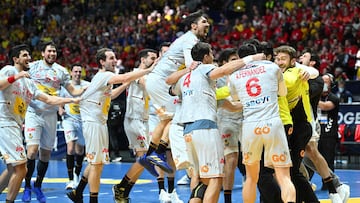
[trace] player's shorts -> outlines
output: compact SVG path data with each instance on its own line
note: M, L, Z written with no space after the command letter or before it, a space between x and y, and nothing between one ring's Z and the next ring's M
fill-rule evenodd
M310 141L318 142L320 138L320 122L319 124L318 120L312 119L312 121L310 122L312 129L312 135L310 139Z
M290 167L292 164L288 146L287 140L282 122L280 118L275 117L264 121L249 122L243 121L243 135L241 143L243 158L243 163L246 165L250 165L257 162L261 160L261 155L264 146L264 165L267 167Z
M147 76L146 81L146 90L148 94L149 95L153 105L160 120L164 120L171 119L173 116L175 111L176 105L175 101L177 100L177 97L172 96L169 94L169 90L170 86L165 83L166 78L163 77L154 73L151 73Z
M224 150L219 131L218 129L200 129L196 130L184 135L185 140L187 147L188 156L193 169L192 173L199 174L201 178L215 178L224 176Z
M6 164L11 164L12 166L16 166L21 164L26 163L27 159L25 148L23 144L23 140L22 133L20 128L16 126L8 126L4 127L0 127L0 151Z
M78 144L84 146L85 144L85 142L82 129L82 122L74 119L68 118L63 120L62 124L64 132L65 139L66 143L68 143L72 141L76 141L77 143Z
M110 163L109 152L109 138L107 125L105 124L95 122L83 121L83 134L85 139L86 155L87 159L90 164L108 164Z
M52 150L54 146L55 140L57 134L56 130L57 122L57 116L56 112L39 112L27 111L25 118L25 127L24 132L26 145L38 145L42 148L48 150Z
M224 147L224 154L225 156L232 153L238 153L239 151L238 143L241 130L239 123L239 121L232 120L228 119L219 119L218 122L219 129L223 143Z
M169 131L169 135L171 151L174 162L177 170L186 169L188 168L190 164L188 155L186 151L186 145L184 137L183 130L184 127L175 123L171 123Z
M149 137L151 138L152 135L154 130L159 123L159 117L158 119L157 115L150 114L149 117L148 123L149 129Z
M127 137L129 142L129 148L133 149L137 152L142 151L147 151L149 144L148 125L147 121L145 121L138 119L133 119L125 117L124 121L125 131Z

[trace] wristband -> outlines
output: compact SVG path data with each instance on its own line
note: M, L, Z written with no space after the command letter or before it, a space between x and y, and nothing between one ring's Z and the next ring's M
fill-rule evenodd
M243 58L242 59L245 64L246 65L251 62L253 61L253 57L250 55L251 56L247 56Z
M15 77L13 74L11 77L10 75L7 79L7 81L11 84L15 82L16 80L15 81Z

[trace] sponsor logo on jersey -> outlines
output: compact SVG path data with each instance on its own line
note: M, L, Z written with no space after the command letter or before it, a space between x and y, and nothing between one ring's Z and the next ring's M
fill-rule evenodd
M258 105L264 104L270 102L270 96L265 96L263 97L257 98L249 101L245 103L245 106L248 107L252 107Z

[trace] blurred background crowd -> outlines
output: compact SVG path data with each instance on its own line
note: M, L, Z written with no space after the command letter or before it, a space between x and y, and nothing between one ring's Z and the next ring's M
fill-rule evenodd
M132 70L136 65L136 53L143 48L156 48L163 42L172 41L183 33L185 28L181 22L184 17L191 12L200 9L204 10L209 16L211 24L211 29L206 41L212 44L215 55L224 48L236 47L244 41L253 38L263 41L271 42L275 47L282 44L288 44L294 47L300 54L304 48L309 47L320 56L321 64L319 69L321 73L329 72L335 75L335 81L360 80L360 75L357 71L360 64L360 51L357 57L360 43L360 0L260 0L256 1L248 0L131 0L4 0L0 2L0 68L7 64L7 53L10 47L21 42L27 43L31 46L33 59L36 60L42 57L37 45L42 40L52 39L58 46L58 63L66 67L74 63L81 63L86 67L85 78L90 80L97 70L94 54L99 47L108 47L113 49L117 54L119 70L124 71Z

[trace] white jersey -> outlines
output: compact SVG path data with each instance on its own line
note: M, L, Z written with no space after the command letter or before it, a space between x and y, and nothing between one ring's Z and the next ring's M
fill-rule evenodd
M229 120L233 121L237 121L241 122L243 119L243 113L241 112L231 112L223 108L219 108L217 109L217 113L219 120L219 122L223 121L226 122ZM229 85L228 76L224 76L224 77L219 78L216 80L216 84L217 88L220 88Z
M20 127L23 123L25 118L26 111L32 99L37 97L41 92L36 87L34 83L31 79L26 78L22 78L17 80L12 84L5 89L0 92L0 127L7 126L16 126ZM18 70L13 66L7 65L0 70L0 79L5 79L12 75L18 74Z
M243 105L243 109L244 121L254 121L265 120L274 117L279 116L278 101L278 79L281 72L280 68L274 63L269 61L256 61L250 63L243 68L233 73L230 78L231 83L233 87L231 89L235 91Z
M64 115L64 119L69 119L79 121L81 121L80 110L80 104L70 103L69 104L65 104L64 107L66 113ZM81 79L80 84L74 85L74 87L79 89L87 86L91 83L89 82ZM73 98L73 97L65 88L61 88L61 93L59 94L63 97L68 98Z
M80 103L80 110L82 121L99 122L97 123L106 124L111 101L111 93L112 85L108 85L108 80L115 75L114 73L107 71L105 72L98 72L93 78L89 86L82 96L82 100Z
M212 64L200 64L196 69L182 76L178 83L180 88L182 99L182 107L180 111L180 119L182 123L187 123L194 122L200 120L208 120L212 121L217 122L217 118L216 111L217 107L215 89L216 82L208 77L208 73L216 67Z
M175 98L174 102L176 106L176 107L173 119L172 118L172 123L177 124L184 123L181 120L181 114L182 104L181 95L176 99Z
M149 118L149 101L147 97L147 94L143 85L139 84L138 81L140 80L136 80L131 82L128 88L127 97L127 101L125 117L133 119L146 120L150 119ZM133 71L138 71L139 69L137 68Z
M180 67L186 65L184 66L189 67L193 61L192 57L191 56L191 50L192 48L199 40L196 36L192 31L188 31L183 35L178 38L173 42L169 48L160 59L159 61L152 72L165 78L169 76L171 73L176 72Z
M46 94L54 96L59 96L60 92L60 86L66 87L70 82L71 84L70 76L67 70L62 66L56 63L52 64L50 67L45 64L43 60L39 60L29 64L30 70L29 68L29 73L31 78L35 83L38 89ZM43 102L37 100L33 100L30 104L29 110L36 111L41 111L56 112L59 108L55 105L50 105Z

